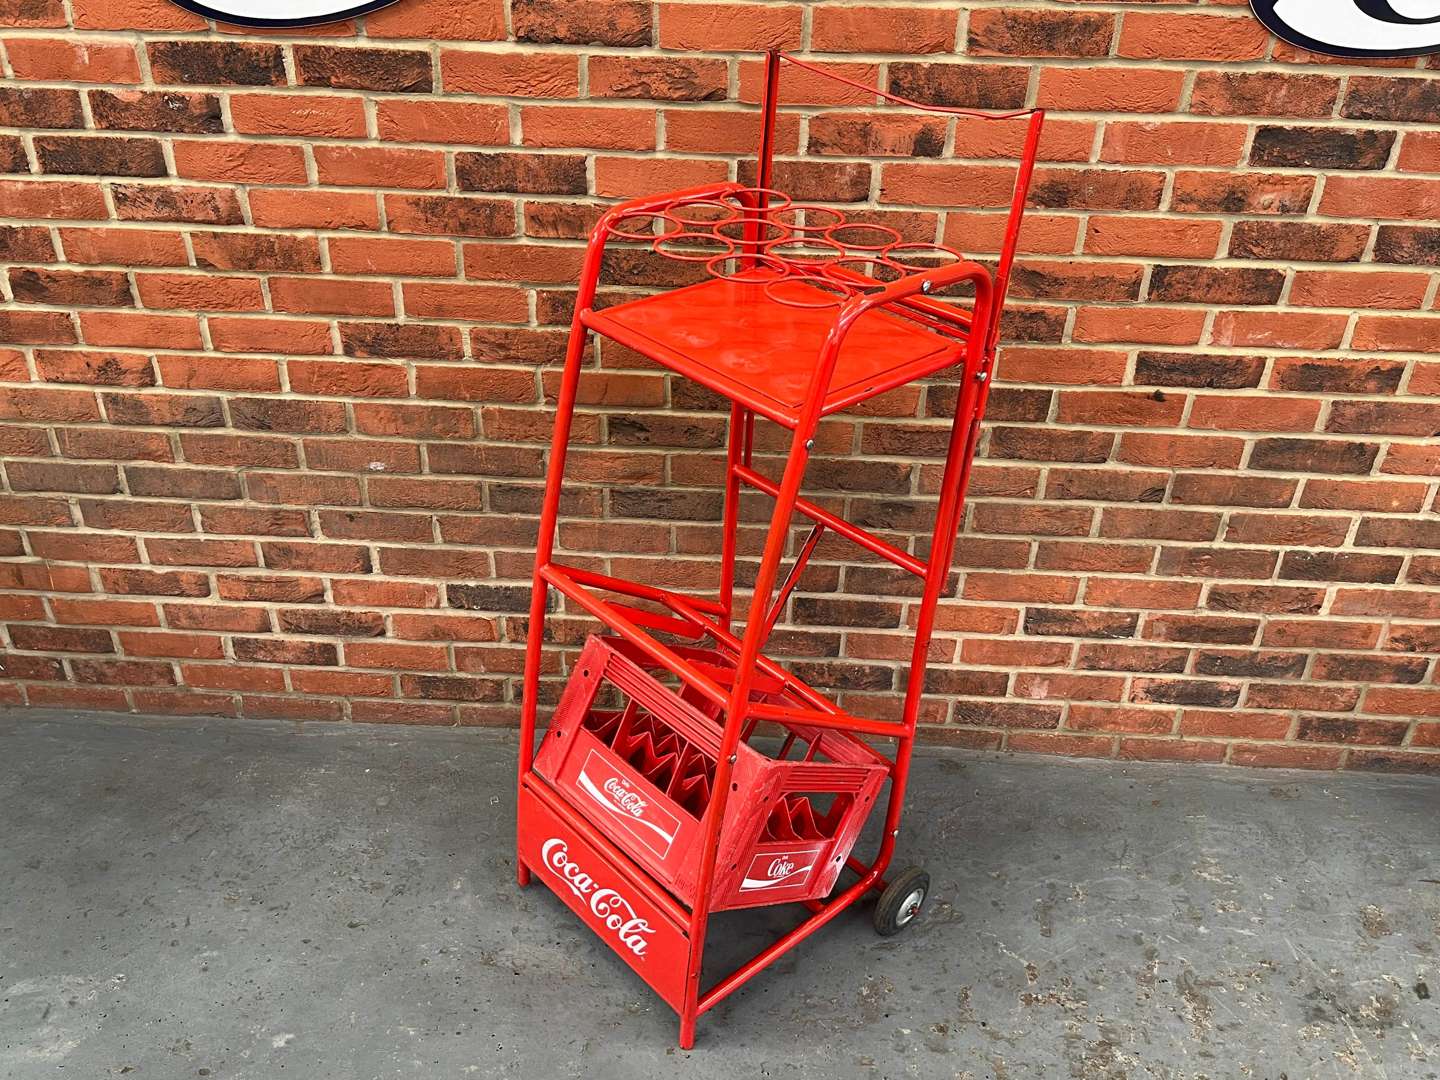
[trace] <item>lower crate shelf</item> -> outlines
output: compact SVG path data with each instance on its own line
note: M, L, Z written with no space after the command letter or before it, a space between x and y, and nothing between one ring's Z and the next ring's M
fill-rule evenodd
M702 823L713 790L721 731L719 723L645 669L618 640L592 637L583 649L535 761L535 770L559 795L687 907L695 903L703 836ZM786 746L804 746L803 759L773 758L741 741L732 775L733 787L721 827L711 903L715 910L815 899L829 894L889 772L865 743L841 731L794 727ZM713 671L724 672L727 659L719 652L707 656ZM706 651L695 649L689 655L702 662Z
M679 1010L683 1004L690 946L684 913L646 884L643 872L593 828L588 827L542 782L529 775L521 781L518 802L518 853L522 861L543 879L551 890L673 1008Z

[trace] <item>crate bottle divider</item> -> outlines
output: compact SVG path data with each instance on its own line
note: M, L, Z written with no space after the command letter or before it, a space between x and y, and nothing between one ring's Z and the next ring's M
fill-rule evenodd
M550 721L536 766L581 813L602 815L595 819L613 840L650 868L685 904L693 903L695 842L713 794L721 721L686 699L685 687L665 684L621 639L590 638ZM744 741L733 778L740 795L733 795L720 836L726 870L714 885L716 909L804 899L828 893L871 808L885 771L870 747L846 733L801 727L790 731L806 748L802 757L773 757ZM733 678L733 664L718 650L686 650L723 683ZM792 875L772 885L762 879L771 862L798 867ZM770 679L757 689L756 699L785 700L784 687Z

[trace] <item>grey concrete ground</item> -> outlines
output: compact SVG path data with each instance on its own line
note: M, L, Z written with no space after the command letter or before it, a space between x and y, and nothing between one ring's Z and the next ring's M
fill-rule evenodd
M894 939L877 938L859 911L835 924L703 1020L695 1052L676 1051L674 1017L542 887L516 890L511 859L513 735L501 732L196 720L148 720L0 713L0 1078L82 1077L346 1080L400 1077L661 1077L1224 1078L1440 1078L1440 786L1432 780L1084 763L926 751L919 759L901 853L931 869L937 894L922 922ZM734 961L792 917L775 909L728 916L715 937Z

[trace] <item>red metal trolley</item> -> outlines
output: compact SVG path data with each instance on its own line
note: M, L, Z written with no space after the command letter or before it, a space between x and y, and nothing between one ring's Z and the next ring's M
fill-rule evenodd
M995 114L925 105L870 87L777 51L766 59L755 187L728 181L631 201L606 211L593 230L584 260L557 408L539 531L524 676L518 787L517 872L521 886L536 874L680 1014L680 1046L692 1047L697 1017L873 890L881 891L874 920L881 933L895 933L917 915L930 883L918 867L887 878L898 832L936 607L946 583L992 372L1002 310L1043 122L1040 110ZM585 344L592 333L613 340L730 400L719 596L690 595L555 561L554 540ZM999 257L993 271L942 245L907 243L889 226L850 222L834 207L797 203L771 187L783 64L893 105L1000 122L1019 121L1016 176ZM830 531L923 580L902 712L898 722L849 714L762 651L816 545ZM799 495L820 419L878 394L948 369L957 371L960 386L927 558L911 554ZM702 993L701 967L710 915L720 909L798 902L809 907L804 921ZM550 588L606 628L582 650L537 752L535 743L545 616ZM597 309L597 285L608 246L617 244L694 264L701 281ZM737 535L742 486L767 494L775 503L750 600L741 618L735 613ZM757 414L792 432L783 475L772 480L753 461ZM850 852L887 779L890 783L879 850L869 863ZM812 523L782 581L779 570L796 512ZM765 753L750 742L762 721L784 736L778 753ZM845 868L858 879L832 896Z

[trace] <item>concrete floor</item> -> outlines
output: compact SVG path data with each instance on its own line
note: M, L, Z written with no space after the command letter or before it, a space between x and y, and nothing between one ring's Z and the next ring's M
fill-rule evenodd
M930 749L918 759L901 855L926 864L935 880L934 902L920 923L894 939L877 938L863 913L849 914L702 1020L696 1051L676 1051L674 1016L544 889L516 890L511 859L513 734L493 731L97 717L35 712L0 714L0 1076L344 1080L379 1078L921 1077L1211 1080L1349 1077L1440 1078L1440 784L1421 778L1319 775L994 757ZM714 938L736 960L791 918L781 909L729 916Z

